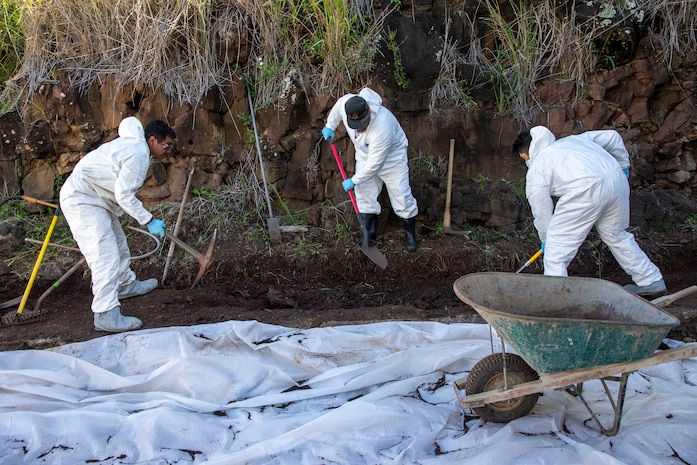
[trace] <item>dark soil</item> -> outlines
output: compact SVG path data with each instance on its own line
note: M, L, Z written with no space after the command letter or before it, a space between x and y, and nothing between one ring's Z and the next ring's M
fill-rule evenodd
M225 230L215 244L213 262L199 283L188 289L199 270L199 264L179 249L175 252L165 284L149 294L122 302L122 313L143 319L143 329L204 324L232 320L256 320L266 323L299 328L354 324L387 320L425 320L445 322L484 322L475 311L456 297L452 285L458 277L472 272L491 271L515 272L539 247L531 235L504 235L491 230L473 229L467 236L438 233L422 227L420 249L414 253L405 252L402 232L395 227L379 236L379 246L389 260L388 268L381 270L356 248L357 233L340 235L335 230L309 227L306 232L283 232L281 243L270 246L264 240L265 224L238 231ZM39 349L92 339L108 334L93 329L89 275L86 269L71 276L40 303L38 310L44 312L43 318L35 322L0 326L0 350ZM676 292L697 283L697 233L693 228L669 232L635 232L639 243L664 273L669 292ZM572 276L599 277L622 284L631 282L603 244L591 234L569 269ZM690 342L697 340L697 293L666 307L681 320L681 325L670 332L669 337ZM4 302L22 295L28 282L27 274L7 269L0 277L0 300ZM159 253L132 263L139 279L162 278L169 242ZM40 298L57 278L45 279L41 274L34 284L23 315L27 319L36 308ZM47 258L41 269L49 269L51 259L59 266L58 277L81 258L75 251L57 258ZM146 236L130 232L129 239L134 256L153 245ZM205 253L210 238L199 241L182 233L183 239ZM523 273L541 273L540 263L533 263ZM1 310L6 314L16 314L16 306Z

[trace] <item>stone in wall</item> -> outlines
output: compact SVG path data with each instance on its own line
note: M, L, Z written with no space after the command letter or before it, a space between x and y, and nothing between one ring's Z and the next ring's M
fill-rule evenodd
M684 224L688 217L692 216L697 214L697 206L694 201L689 195L682 191L674 189L664 189L654 187L631 192L630 201L631 224L644 228L654 225Z
M24 239L26 236L21 220L15 219L8 219L0 221L0 257L11 257L24 245ZM6 268L6 266L2 260L0 260L0 276Z
M18 175L21 163L19 154L15 150L19 143L24 132L22 121L17 113L8 113L0 116L0 179L3 181L0 184L0 191L7 195L14 195L20 191L20 184Z
M24 195L38 199L54 199L54 188L56 179L54 163L44 160L36 160L32 165L26 176L22 180L22 191Z
M15 149L21 157L28 160L43 159L51 157L53 153L50 124L45 120L38 120L31 123L24 132L23 137Z
M510 233L520 228L525 220L530 214L529 208L510 183L503 180L491 180L482 178L477 180L454 179L451 195L451 224L455 229L459 229L468 224L472 226L483 226L496 229L504 233ZM419 203L420 212L425 221L432 224L442 222L445 208L447 187L443 181L430 175L425 182L417 182L412 184L412 189Z

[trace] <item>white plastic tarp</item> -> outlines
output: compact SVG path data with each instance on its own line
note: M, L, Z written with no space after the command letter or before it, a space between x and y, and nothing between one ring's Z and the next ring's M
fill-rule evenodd
M47 350L0 352L0 464L218 464L551 464L697 464L697 359L688 359L655 366L630 376L620 432L615 438L602 435L580 400L564 391L545 391L530 414L505 424L486 423L459 405L451 382L466 375L475 363L492 352L489 327L481 324L445 324L430 322L392 322L302 330L253 322L234 321L217 324L147 330L109 336ZM584 383L583 393L606 424L612 421L612 409L598 380Z

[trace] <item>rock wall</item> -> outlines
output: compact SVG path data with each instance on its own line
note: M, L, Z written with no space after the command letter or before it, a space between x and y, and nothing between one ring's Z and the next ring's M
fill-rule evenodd
M164 95L133 86L120 87L113 77L106 77L82 95L64 79L42 86L22 118L13 112L0 117L0 176L7 194L19 193L42 199L57 199L56 188L83 154L114 137L120 119L135 113L144 123L157 117L170 123L178 134L175 154L161 163L155 163L139 195L149 205L181 199L190 167L196 167L193 186L215 190L232 183L239 172L252 165L259 182L261 178L245 85L240 81L222 91L213 88L197 106L180 106ZM510 154L510 145L524 128L519 121L496 113L484 99L479 111L467 111L461 107L443 108L429 113L430 92L440 68L438 53L444 42L444 2L415 2L414 10L391 14L384 26L398 31L402 63L409 82L405 88L396 85L391 51L381 42L375 70L365 83L383 95L385 105L394 111L409 137L412 186L419 203L421 223L432 226L442 220L450 139L455 140L452 210L453 226L466 223L510 230L518 228L528 215L526 205L516 193L526 169L520 160ZM628 63L595 76L583 98L574 97L575 82L557 79L541 82L538 91L544 107L534 124L545 124L559 137L587 130L613 128L621 133L632 155L633 223L643 225L651 221L683 221L695 212L693 193L697 185L696 57L692 54L674 58L669 69L651 40L642 40ZM321 140L320 130L336 96L305 94L303 84L289 76L289 87L275 107L255 110L266 175L291 211L327 201L336 204L346 199L329 145ZM353 149L339 129L336 141L349 173L353 171ZM466 24L455 15L451 32L465 39ZM668 200L656 208L657 195ZM458 1L449 8L466 8ZM384 209L390 210L387 198L383 196Z

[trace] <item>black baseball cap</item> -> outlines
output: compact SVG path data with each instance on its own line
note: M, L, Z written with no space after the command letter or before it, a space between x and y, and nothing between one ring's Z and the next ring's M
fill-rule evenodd
M352 129L363 129L368 126L370 119L370 114L369 107L366 100L359 96L353 96L345 103L345 109L347 116L347 124Z

